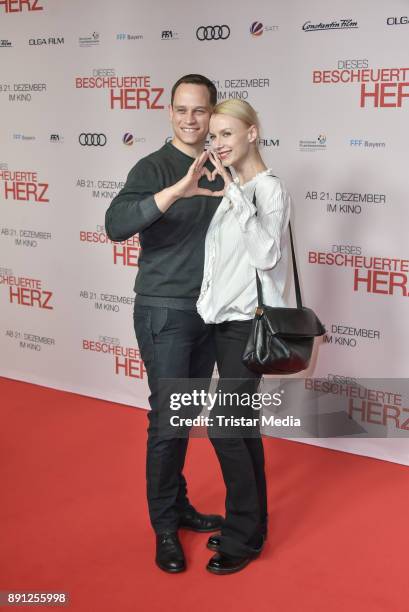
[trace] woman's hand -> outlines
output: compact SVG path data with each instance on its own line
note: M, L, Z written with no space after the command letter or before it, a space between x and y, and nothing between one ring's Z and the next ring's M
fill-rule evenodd
M217 153L213 151L209 151L209 158L216 170L212 174L212 176L215 172L221 176L224 181L224 188L226 189L231 182L233 182L230 174L223 165Z

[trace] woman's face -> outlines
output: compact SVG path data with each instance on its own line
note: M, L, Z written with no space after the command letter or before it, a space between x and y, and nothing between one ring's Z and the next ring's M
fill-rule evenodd
M238 166L248 154L252 145L256 138L257 134L255 126L249 127L242 121L234 117L222 114L213 114L210 119L209 132L212 149L218 153L220 159L224 166Z

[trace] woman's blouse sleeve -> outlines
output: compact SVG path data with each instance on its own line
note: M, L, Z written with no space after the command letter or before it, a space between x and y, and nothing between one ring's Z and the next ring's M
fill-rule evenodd
M281 258L282 239L288 225L290 210L290 197L283 185L277 178L267 175L258 181L256 187L256 206L252 203L237 183L230 183L225 193L232 203L234 212L242 232L245 245L252 264L256 269L265 270L273 268Z

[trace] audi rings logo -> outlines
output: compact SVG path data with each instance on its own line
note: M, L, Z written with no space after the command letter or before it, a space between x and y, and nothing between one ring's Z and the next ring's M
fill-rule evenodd
M197 39L201 41L208 40L223 40L227 39L230 35L230 29L228 25L223 25L219 26L202 26L196 29L196 35Z
M79 137L79 143L83 146L105 146L107 141L106 135L102 133L96 134L98 133L81 133Z

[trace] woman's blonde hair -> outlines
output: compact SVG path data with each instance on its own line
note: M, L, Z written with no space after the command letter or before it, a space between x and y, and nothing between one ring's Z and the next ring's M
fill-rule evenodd
M223 114L231 116L244 122L248 126L255 125L259 130L259 122L257 114L254 108L246 101L238 99L229 99L219 103L213 108L213 114Z

